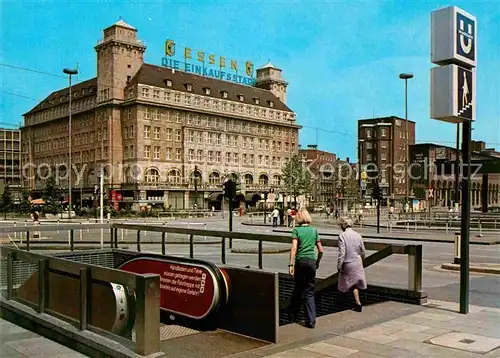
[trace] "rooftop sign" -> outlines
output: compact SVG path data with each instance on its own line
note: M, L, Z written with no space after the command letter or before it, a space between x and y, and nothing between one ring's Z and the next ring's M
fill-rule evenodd
M176 48L175 41L168 39L165 43L165 57L162 58L162 66L191 73L246 85L253 85L255 82L254 66L252 62L248 61L242 62L202 51L196 51L191 48L185 47L182 56L176 57Z

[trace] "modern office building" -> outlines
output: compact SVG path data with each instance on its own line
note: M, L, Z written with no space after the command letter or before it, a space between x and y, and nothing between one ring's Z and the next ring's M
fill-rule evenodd
M0 181L4 187L8 186L11 193L11 197L14 202L19 202L22 197L21 164L21 132L17 129L12 129L0 128Z
M388 199L392 201L400 202L413 195L410 188L406 190L405 172L407 155L409 156L408 146L415 144L415 122L405 120L395 116L389 117L364 119L358 120L358 156L361 175L360 176L360 186L364 194L365 198L371 197L372 190L375 182L378 181Z
M137 38L137 30L121 20L104 30L104 36L95 47L97 58L97 76L72 86L72 161L75 167L72 178L75 202L92 196L102 169L106 182L106 189L121 194L112 196L128 204L152 204L175 208L220 206L222 196L222 181L231 176L241 182L239 200L249 203L260 198L260 194L281 186L281 167L290 157L298 152L298 127L295 114L285 103L287 84L278 68L269 63L256 71L254 84L246 85L192 73L187 70L188 64L182 70L144 63L145 44ZM68 87L52 93L24 116L24 126L22 130L24 163L32 163L26 186L39 191L43 186L41 173L68 163ZM69 183L60 175L59 184L64 188Z

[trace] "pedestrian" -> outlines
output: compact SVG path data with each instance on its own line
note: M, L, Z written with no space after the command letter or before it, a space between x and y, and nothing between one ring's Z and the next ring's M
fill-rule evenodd
M297 318L303 298L305 298L305 325L309 328L315 328L316 316L314 290L316 273L323 255L323 248L316 228L310 226L312 221L310 216L306 209L300 209L296 216L297 226L292 233L292 245L289 264L289 272L294 278L294 288L290 307L291 317L293 322ZM316 255L316 248L318 252Z
M279 212L278 208L275 207L272 213L273 223L273 227L277 227L278 225Z
M297 212L298 211L294 208L292 208L291 213L291 223L290 227L295 227L295 219Z
M282 207L280 207L279 210L280 226L283 226L284 224L284 208Z
M290 227L292 226L292 209L289 207L287 210L287 226Z
M342 217L337 221L343 232L339 235L338 248L338 261L337 266L339 273L338 290L344 293L353 292L356 304L354 311L362 312L362 306L359 295L359 290L365 290L367 287L363 262L365 255L365 250L361 235L352 229L352 220Z

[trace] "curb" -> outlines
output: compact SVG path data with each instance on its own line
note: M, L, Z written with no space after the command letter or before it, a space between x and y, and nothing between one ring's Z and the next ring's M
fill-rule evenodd
M484 273L491 274L495 274L500 275L500 268L479 266L469 266L469 271L472 272ZM457 271L460 271L460 265L458 264L451 264L443 263L441 266L442 269Z
M248 254L257 254L259 253L258 249L231 249L231 253ZM291 250L289 249L263 249L262 252L264 254L276 254L287 253Z

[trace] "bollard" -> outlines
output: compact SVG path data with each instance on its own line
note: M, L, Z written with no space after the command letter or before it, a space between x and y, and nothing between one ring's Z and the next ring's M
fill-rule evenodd
M74 251L74 234L73 230L69 230L69 241L70 251Z
M480 237L484 236L482 234L482 226L481 219L480 217L478 221L479 229L479 237Z
M205 232L207 229L207 225L208 224L204 223L204 228ZM204 241L206 242L207 238L206 234L204 237Z
M162 248L162 255L165 255L166 253L166 233L164 232L162 232L162 244L161 242Z
M59 228L60 221L59 223L59 218L57 221L57 225ZM60 232L58 228L57 233L58 235Z
M446 234L448 234L449 224L449 220L446 220Z
M137 233L137 251L140 252L141 252L140 241L140 230L138 230Z
M17 239L17 230L14 234L15 239ZM16 222L14 222L14 228L18 227L17 226Z
M83 239L83 229L80 229L80 241L84 240ZM83 225L83 223L80 224Z
M121 241L124 241L124 231L125 230L121 229Z

